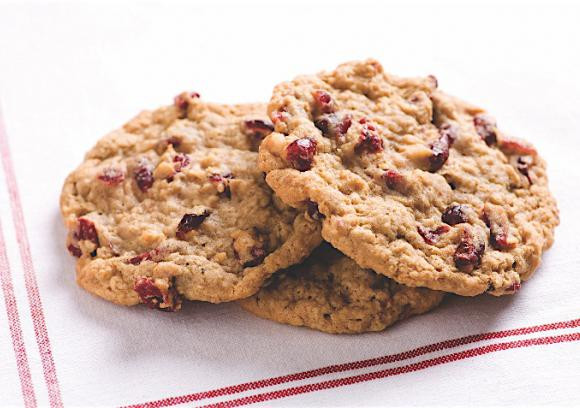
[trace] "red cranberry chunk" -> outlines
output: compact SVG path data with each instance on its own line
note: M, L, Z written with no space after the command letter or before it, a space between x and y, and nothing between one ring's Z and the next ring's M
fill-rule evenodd
M217 185L218 194L222 197L231 198L230 180L234 178L232 174L230 173L223 175L216 173L214 173L209 176L209 181Z
M154 308L158 307L163 301L163 294L160 288L154 284L153 279L146 277L140 277L135 281L134 285L134 289L138 294L142 301L148 306Z
M174 97L174 105L179 109L180 113L180 118L184 118L187 114L187 110L192 99L200 98L200 94L196 92L184 92Z
M97 231L94 223L86 218L78 218L78 227L77 231L74 235L75 239L80 241L85 240L92 242L98 246L99 242Z
M524 155L530 155L534 156L538 154L534 147L523 142L515 139L502 138L499 144L499 148L506 154Z
M176 234L178 238L183 239L185 234L199 227L203 222L210 214L209 210L205 210L200 214L185 214L180 221L177 227L177 234Z
M318 90L313 92L314 102L314 110L315 116L331 113L335 111L334 102L330 94L322 90Z
M138 187L142 192L146 192L153 186L154 180L152 171L153 167L146 159L142 159L137 167L134 172L134 178Z
M455 266L460 270L467 273L471 272L481 264L481 259L485 250L485 243L482 239L475 237L470 230L464 229L462 233L461 239L454 255Z
M526 177L530 185L533 184L529 172L530 166L532 165L532 161L531 157L527 156L517 158L516 167L519 172Z
M404 176L396 170L389 169L388 168L382 176L382 177L386 184L388 188L395 190L399 189L402 185L404 182Z
M128 262L129 263L133 265L138 265L143 261L152 259L151 258L151 253L149 252L145 252L129 259Z
M449 150L456 138L456 132L455 128L447 124L444 125L439 128L440 137L430 145L432 153L431 157L429 158L430 170L432 172L438 171L446 162L449 156Z
M120 184L124 179L124 173L120 169L109 167L104 169L98 176L98 179L108 185L112 186Z
M259 119L254 119L252 120L247 120L244 122L245 128L247 133L257 134L263 137L267 136L269 134L274 131L274 127L272 123L268 121L266 121Z
M447 207L442 215L442 221L449 225L455 225L460 223L464 223L468 222L468 217L469 207L466 205L452 205Z
M493 248L500 250L508 250L514 248L515 242L510 240L509 231L509 220L507 214L502 208L495 206L485 205L483 212L483 220L490 229L490 242Z
M497 131L496 124L495 120L487 115L483 114L480 114L475 116L473 120L475 128L480 137L485 141L488 146L493 145L497 143Z
M446 225L442 225L433 230L429 230L421 226L418 227L418 232L423 238L426 243L433 245L439 241L441 235L449 231L450 227Z
M340 117L334 113L326 114L320 116L314 123L317 128L321 130L322 134L326 137L331 138L338 138L346 134L352 123L352 120L350 116L345 114Z
M296 140L288 145L286 149L287 160L291 163L294 168L300 171L306 171L311 169L316 149L317 144L316 140L309 138L302 138Z
M177 155L173 157L174 167L174 168L176 172L180 172L183 168L189 165L191 161L190 160L189 156L185 154L177 154Z
M70 254L75 257L79 258L82 256L82 252L80 248L72 244L69 244L67 248Z
M151 250L140 254L128 259L127 262L134 265L138 265L142 262L147 260L156 261L156 262L162 260L166 253L166 249L162 248L155 248Z
M210 181L216 183L223 182L225 178L226 179L232 179L233 177L234 176L230 173L228 173L224 175L222 175L218 173L213 173L208 177Z
M359 141L355 147L355 153L360 154L364 152L373 153L377 153L383 150L384 146L383 141L374 131L377 129L372 125L368 124L365 120L359 139Z
M366 117L364 117L359 120L359 124L365 125L363 126L363 130L364 129L372 131L376 131L376 127L372 124L370 122Z
M179 310L181 304L181 300L172 284L168 289L158 287L152 278L146 277L138 277L134 284L134 289L137 293L144 304L153 309L157 309L167 311L174 311Z
M514 282L511 286L506 289L507 292L514 292L514 293L520 290L521 288L521 284L517 282Z
M319 212L318 204L315 202L309 200L306 204L307 206L307 214L314 220L320 221L321 220L325 218L325 216Z
M263 247L255 246L253 248L252 246L250 253L253 258L243 264L243 267L253 267L261 264L265 258L266 254L266 252Z

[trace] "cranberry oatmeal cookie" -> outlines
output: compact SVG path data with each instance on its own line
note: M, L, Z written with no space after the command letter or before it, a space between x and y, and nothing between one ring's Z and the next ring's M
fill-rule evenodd
M493 119L482 110L438 91L436 78L401 78L386 73L376 60L342 64L335 71L300 77L275 87L268 111L276 129L260 145L260 166L267 174L267 182L283 201L295 207L317 207L321 217L323 238L364 268L372 269L408 286L421 286L471 296L486 292L496 295L512 294L519 289L522 281L529 278L540 263L542 252L552 245L554 227L559 223L556 203L549 191L545 163L531 144L502 134Z
M67 242L68 251L77 258L77 282L85 289L112 302L124 305L146 304L151 307L166 310L179 310L181 298L214 302L230 301L253 295L272 273L301 261L321 242L320 226L307 215L284 204L273 195L257 165L257 147L262 137L274 129L266 117L265 104L226 106L201 102L197 93L184 93L175 98L174 105L142 113L123 127L105 137L86 155L85 160L66 180L61 197L61 211L69 232Z
M270 284L261 289L256 295L240 301L241 306L246 310L260 317L278 322L299 326L304 326L330 333L357 333L379 331L409 316L424 313L436 307L443 298L444 293L423 288L414 288L401 285L383 275L359 267L356 263L325 243L319 248L304 262L274 276Z

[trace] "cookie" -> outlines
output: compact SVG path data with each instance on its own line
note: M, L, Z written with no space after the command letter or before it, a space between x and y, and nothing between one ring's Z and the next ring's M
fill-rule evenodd
M554 229L559 222L557 204L549 192L545 163L534 147L499 130L494 119L481 109L438 91L436 78L401 78L386 73L376 60L342 64L335 71L300 77L275 87L268 109L276 131L268 136L260 146L260 168L267 173L267 182L284 202L298 208L317 207L323 227L322 237L363 267L374 270L408 286L419 286L471 296L486 292L495 295L513 294L540 264L542 252L552 245Z
M444 293L423 288L414 288L401 285L391 279L367 269L362 269L353 261L328 245L322 245L302 264L294 266L283 272L275 275L270 283L253 296L240 301L241 306L246 310L260 317L282 323L298 326L304 326L330 333L357 333L379 331L409 316L424 313L436 307L443 298Z
M68 230L67 246L70 253L77 258L77 282L86 290L110 301L124 305L144 304L164 310L178 310L182 298L212 302L232 301L252 295L272 273L301 261L321 242L320 226L302 211L285 205L273 195L257 165L257 147L263 136L272 131L272 125L266 117L265 105L257 104L227 106L202 102L196 93L184 93L175 98L174 105L142 113L125 125L102 139L88 152L83 163L66 178L61 197L61 212Z

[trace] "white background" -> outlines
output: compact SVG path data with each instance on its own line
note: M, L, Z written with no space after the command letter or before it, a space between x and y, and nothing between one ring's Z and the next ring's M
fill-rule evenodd
M493 2L474 4L463 2L235 2L115 2L25 3L0 1L0 101L26 216L26 224L62 394L65 405L119 405L202 391L226 385L402 351L441 340L479 332L580 318L580 223L577 212L580 201L580 9L571 3ZM301 74L332 68L342 61L376 57L389 72L404 75L437 75L441 89L487 108L505 131L532 141L548 162L552 189L560 204L562 224L557 231L556 243L533 279L515 297L464 299L452 297L434 313L401 323L385 333L356 336L332 336L262 321L242 313L235 305L186 304L182 313L172 315L114 306L83 292L74 284L74 264L63 248L65 233L57 210L61 183L96 140L142 110L170 103L174 95L184 90L197 90L204 99L223 103L267 101L274 84ZM379 381L280 400L279 405L562 405L580 404L580 344L570 344L502 352ZM4 179L0 176L0 217L6 237L22 323L38 401L42 405L48 402L30 317ZM0 405L20 405L22 401L4 312L0 312Z

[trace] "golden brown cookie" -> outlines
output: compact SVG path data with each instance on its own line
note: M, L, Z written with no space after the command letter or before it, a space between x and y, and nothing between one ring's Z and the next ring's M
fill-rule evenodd
M278 322L299 326L304 326L330 333L357 333L379 331L409 316L424 313L436 307L443 298L444 293L423 288L414 288L401 285L383 275L361 268L353 261L331 247L327 244L323 244L304 262L274 276L269 284L252 297L240 301L241 307L260 317Z
M260 166L267 174L267 182L284 202L298 208L318 208L323 226L323 238L363 267L372 269L408 286L421 286L471 296L486 292L496 295L513 294L540 264L541 254L553 243L553 230L559 221L556 203L549 191L545 163L529 143L508 136L499 130L494 120L482 110L438 91L435 78L401 78L386 73L376 60L342 64L334 71L298 77L275 87L268 111L276 130L260 145Z
M176 97L174 105L143 113L102 139L87 154L84 162L66 179L61 196L61 211L69 232L67 244L70 253L77 258L77 282L86 290L113 302L124 305L145 303L152 307L168 310L178 309L182 298L215 302L231 301L252 295L272 273L301 261L321 242L319 226L303 213L284 204L273 195L257 165L257 147L262 137L272 131L272 124L266 119L265 106L260 104L226 106L202 102L196 93L185 93Z

